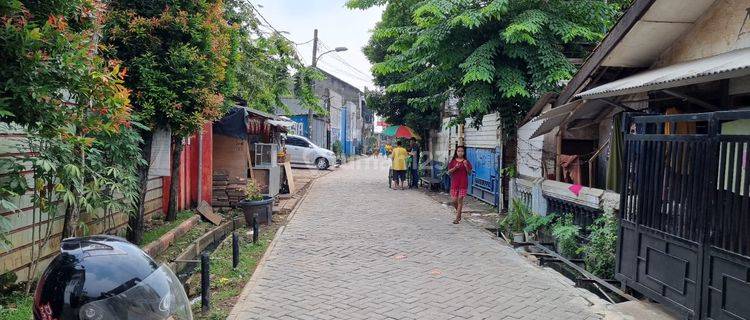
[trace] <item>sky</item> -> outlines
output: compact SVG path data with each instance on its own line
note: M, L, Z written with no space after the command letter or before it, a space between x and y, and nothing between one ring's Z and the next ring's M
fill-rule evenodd
M347 9L344 5L347 0L250 0L267 20L278 30L282 32L289 32L285 36L296 43L298 51L306 65L310 65L311 61L313 46L312 42L314 29L318 29L318 35L320 42L318 54L328 51L324 47L332 49L336 47L347 47L348 51L340 52L334 52L323 55L318 62L318 67L363 90L365 87L374 88L370 71L371 65L362 52L362 48L366 45L368 40L375 25L380 19L383 8L373 8L365 11Z

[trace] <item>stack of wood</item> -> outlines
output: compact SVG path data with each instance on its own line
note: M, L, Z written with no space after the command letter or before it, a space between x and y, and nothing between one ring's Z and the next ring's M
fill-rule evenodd
M247 179L238 179L237 183L231 183L227 185L226 189L226 193L228 197L229 206L235 206L241 201L245 199L247 194Z
M232 207L237 206L238 202L246 198L247 186L247 179L234 177L230 178L227 174L215 173L213 176L213 196L211 205L214 207Z
M212 199L211 205L214 207L227 207L230 205L228 196L226 191L228 183L228 175L224 174L214 173L213 176Z

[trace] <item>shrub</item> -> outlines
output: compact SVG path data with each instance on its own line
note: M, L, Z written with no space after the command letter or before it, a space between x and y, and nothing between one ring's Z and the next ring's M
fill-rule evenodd
M544 216L536 214L532 214L527 217L525 222L526 226L524 229L525 232L530 233L536 233L545 228L551 225L556 217L555 213L551 213Z
M561 254L567 257L575 257L579 255L581 250L578 244L578 238L580 234L580 227L573 224L573 214L567 213L553 225L552 233L556 240Z
M508 213L504 219L500 222L499 227L503 230L510 232L520 232L524 231L525 223L528 216L532 215L530 209L527 204L518 198L514 198L511 203L511 207Z
M342 144L340 141L334 141L332 145L333 152L338 156L342 155L341 154L343 149Z
M606 212L595 220L593 224L589 228L591 233L589 242L583 247L585 267L591 273L601 278L608 279L612 278L614 274L615 264L615 252L617 237L618 222L611 210Z

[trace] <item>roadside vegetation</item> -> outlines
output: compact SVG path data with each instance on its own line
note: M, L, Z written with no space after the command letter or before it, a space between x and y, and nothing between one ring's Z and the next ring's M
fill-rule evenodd
M178 226L183 222L194 216L196 212L188 210L186 210L178 213L174 221L165 221L162 217L156 218L151 221L151 228L146 231L143 236L142 245L143 246L147 245L152 242L158 239L165 234Z
M193 305L194 319L209 319L214 320L225 319L237 301L245 285L254 272L261 258L267 249L280 225L276 224L260 229L258 244L252 244L252 238L246 235L249 229L241 228L236 231L240 237L240 259L237 269L232 268L232 239L230 234L211 255L210 269L211 273L211 300L212 308L208 313L203 313L199 302ZM198 272L191 278L190 287L199 288L200 276Z

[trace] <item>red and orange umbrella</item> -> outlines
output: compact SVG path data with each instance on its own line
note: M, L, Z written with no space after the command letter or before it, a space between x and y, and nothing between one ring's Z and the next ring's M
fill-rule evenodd
M421 137L412 129L406 126L402 125L394 125L388 127L384 129L383 133L387 136L392 136L398 138L404 138L408 139L412 138L421 139Z

